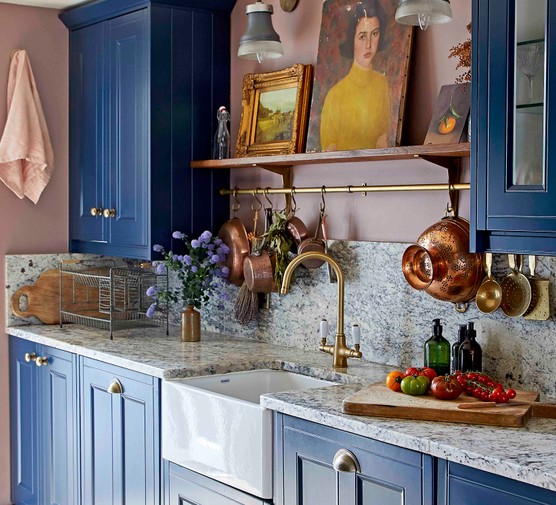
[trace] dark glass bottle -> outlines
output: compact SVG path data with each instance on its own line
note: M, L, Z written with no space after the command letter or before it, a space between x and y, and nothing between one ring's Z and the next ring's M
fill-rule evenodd
M451 373L453 373L457 370L460 370L459 352L459 348L466 338L467 334L467 325L463 324L459 326L458 336L458 340L452 344L451 353Z
M218 124L217 130L214 137L213 146L213 159L226 159L230 158L230 135L227 124L230 119L230 114L223 105L218 110L217 114Z
M450 374L450 367L451 347L449 341L442 336L442 327L440 323L440 319L435 319L433 322L433 335L424 343L424 366L434 369L438 375Z
M469 322L467 326L467 334L466 338L459 348L459 360L460 368L463 372L472 371L482 371L482 350L479 344L476 340L476 332L473 322Z

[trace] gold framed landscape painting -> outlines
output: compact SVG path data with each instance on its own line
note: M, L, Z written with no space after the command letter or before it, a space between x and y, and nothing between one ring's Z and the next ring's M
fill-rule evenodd
M242 110L236 150L236 157L288 154L303 152L305 144L312 78L312 65L295 64L291 67L268 73L254 73L245 75L243 82L242 101Z
M407 80L414 27L397 24L394 17L399 0L324 0L307 141L307 152L368 149L392 147L400 144L405 103Z

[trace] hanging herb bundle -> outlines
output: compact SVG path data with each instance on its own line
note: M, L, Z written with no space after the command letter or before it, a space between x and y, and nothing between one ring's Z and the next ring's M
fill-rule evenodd
M456 78L456 83L465 83L471 81L471 39L470 37L463 42L458 44L450 49L449 56L450 58L455 57L459 59L459 61L456 66L456 69L462 68L466 68L467 70ZM469 23L466 28L471 35L471 23Z
M276 258L276 263L274 271L274 279L279 291L281 287L283 276L289 262L289 253L291 248L292 242L286 231L287 218L284 211L274 211L272 222L267 230L262 236L265 242L266 248L274 253Z

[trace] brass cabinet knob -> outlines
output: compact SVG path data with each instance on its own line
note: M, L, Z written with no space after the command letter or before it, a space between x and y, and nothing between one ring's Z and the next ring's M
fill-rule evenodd
M35 361L37 358L35 353L34 352L32 353L25 353L24 358L27 363L32 362L30 361Z
M335 471L341 472L345 472L360 473L361 469L359 463L357 459L353 453L345 449L340 449L335 455L333 459L333 467Z
M40 357L36 357L35 363L37 367L44 366L48 365L48 361L49 361L48 357L42 357L38 356Z
M101 216L103 211L102 208L98 208L94 207L90 209L90 213L93 217L100 216Z
M115 378L110 384L107 389L107 392L113 394L119 394L123 393L123 387L121 383L118 379Z
M114 209L104 209L103 214L105 218L114 218L116 215L116 210Z

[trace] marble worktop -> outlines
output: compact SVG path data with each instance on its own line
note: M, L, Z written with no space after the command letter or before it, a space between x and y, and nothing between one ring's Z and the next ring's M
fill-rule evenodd
M262 396L261 404L267 408L290 415L434 456L556 491L556 459L553 454L556 443L556 420L531 418L525 428L503 428L458 424L377 418L347 415L342 413L342 400L372 382L383 381L391 366L350 360L349 367L341 372L331 369L332 357L316 351L309 351L207 332L203 333L202 341L197 343L181 343L174 328L168 337L160 328L119 330L111 341L106 332L78 325L51 326L49 325L8 327L7 333L18 337L166 379L263 368L284 369L341 383L331 387L267 395Z

